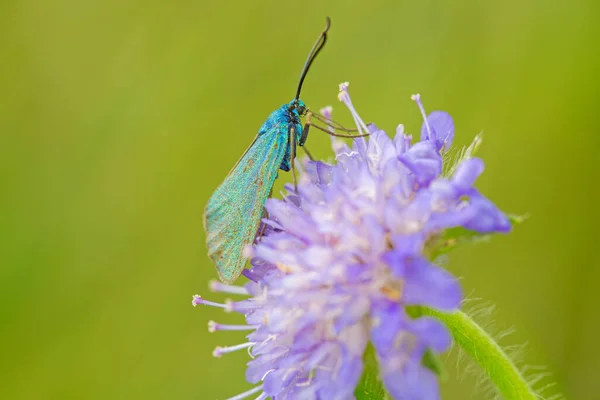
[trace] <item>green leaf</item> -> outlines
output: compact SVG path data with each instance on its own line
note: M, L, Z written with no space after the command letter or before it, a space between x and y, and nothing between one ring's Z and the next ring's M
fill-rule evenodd
M430 239L425 247L429 250L429 258L433 259L452 250L458 246L468 243L478 243L488 241L492 235L488 234L483 234L461 227L454 227L456 228L451 228L444 231L439 235Z
M436 353L433 352L429 349L427 349L421 361L422 365L429 369L433 372L442 380L447 379L448 375L444 367L442 362Z
M363 374L355 391L355 396L357 400L376 400L387 399L389 398L385 390L383 383L380 378L379 371L379 367L375 351L371 343L369 343L363 356L364 366Z
M508 218L512 225L514 225L522 223L530 217L530 215L528 214L521 215L511 214L506 214L507 218Z
M439 256L447 253L457 247L457 246L469 243L479 243L488 241L491 237L491 234L484 234L461 227L455 227L443 231L440 235L430 238L426 246L429 253L428 255L430 259L434 259ZM521 223L530 217L528 214L523 215L507 214L507 217L513 226Z
M427 349L421 361L422 365L423 365L435 373L442 380L447 378L447 373L444 367L442 362L439 358L437 354ZM413 319L418 318L424 315L423 307L414 305L412 306L407 306L405 309L408 315Z
M407 305L405 308L406 313L413 319L417 318L423 315L423 312L421 306L415 305Z

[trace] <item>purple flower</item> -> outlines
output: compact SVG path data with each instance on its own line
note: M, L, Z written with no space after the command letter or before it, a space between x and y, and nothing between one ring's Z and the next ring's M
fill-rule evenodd
M241 287L212 282L212 290L248 296L245 300L216 304L195 296L192 303L219 306L245 315L246 325L221 325L210 321L209 330L249 330L248 341L240 345L215 349L214 356L241 349L249 349L252 357L246 372L247 381L258 386L231 399L242 399L258 393L258 399L352 399L363 370L363 355L370 341L376 351L381 377L389 394L396 399L439 399L437 375L421 363L426 350L437 353L446 351L451 343L451 336L440 322L429 317L410 318L405 306L419 305L450 311L458 308L462 300L462 291L456 278L429 258L434 241L447 229L461 227L483 233L507 231L511 228L506 216L472 186L483 170L483 161L472 157L469 148L449 176L444 176L444 155L453 140L454 126L448 113L438 111L426 116L418 95L413 96L425 118L419 142L413 143L400 124L393 140L372 124L367 126L355 110L348 93L348 84L342 84L339 98L350 110L360 133L370 132L370 139L357 138L351 147L332 137L336 164L306 161L296 190L290 186L283 200L269 199L266 204L269 217L263 238L247 251L253 267L243 273L250 281ZM322 111L326 118L331 119L331 108Z

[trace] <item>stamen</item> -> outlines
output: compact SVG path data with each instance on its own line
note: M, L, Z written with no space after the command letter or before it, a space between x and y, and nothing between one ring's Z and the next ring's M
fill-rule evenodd
M253 330L257 329L258 325L229 325L216 323L216 322L212 320L208 322L208 330L211 334L217 331L236 331Z
M415 94L411 96L411 99L416 102L420 110L423 117L426 128L428 133L428 137L429 141L432 141L435 145L436 141L435 133L436 132L431 130L429 125L426 113L422 104L420 100L420 94Z
M398 149L398 153L401 154L405 153L410 148L410 144L406 142L406 136L404 133L404 125L400 123L397 127L396 132L396 140L398 140L399 147Z
M281 271L285 273L293 273L295 269L290 266L284 264L278 263L276 263L275 266Z
M380 290L383 295L390 300L391 300L396 302L400 300L402 296L402 292L401 287L395 288L391 286L382 286Z
M209 283L209 287L211 291L216 292L220 292L234 294L244 295L248 295L250 293L242 286L224 284L220 282L212 279Z
M259 386L253 388L247 391L234 396L227 399L225 400L241 400L246 398L262 390L263 389L263 385L259 385Z
M257 343L255 342L247 342L238 345L225 347L217 346L214 350L212 354L214 357L219 358L224 354L230 353L233 352L251 347Z
M283 381L285 381L289 379L290 375L292 375L297 373L302 370L299 368L291 368L289 369L288 369L282 378Z
M226 312L236 312L245 314L246 313L260 307L261 306L253 302L247 301L235 302L230 299L226 299L224 308Z
M396 135L399 136L404 137L404 126L403 124L399 124L396 129Z
M339 154L339 153L343 152L346 147L345 143L337 137L334 136L335 132L335 129L329 121L332 121L332 113L333 109L330 105L320 109L320 114L326 119L325 123L329 132L333 134L330 137L331 143L335 154Z
M325 107L320 109L320 114L327 120L332 120L332 108L331 106L327 106ZM333 127L329 124L327 124L327 126L328 130L332 133L335 133L335 131ZM333 135L332 138L334 138Z
M264 381L267 376L272 372L276 370L275 369L271 369L269 370L264 374L260 380L263 381Z
M345 82L339 85L340 92L338 95L338 99L346 105L350 111L360 134L367 133L370 133L366 125L360 117L354 107L350 98L348 90L349 82Z
M332 119L332 106L327 106L322 108L321 108L319 112L323 116L327 119Z
M262 394L258 396L255 400L264 400L268 398L266 397L268 397L266 393L263 392Z
M222 308L226 309L228 305L205 300L201 298L202 297L196 294L196 295L193 296L192 304L194 307L198 305L204 305Z
M405 149L407 149L408 150L411 146L412 139L412 135L405 135L404 137L405 145Z

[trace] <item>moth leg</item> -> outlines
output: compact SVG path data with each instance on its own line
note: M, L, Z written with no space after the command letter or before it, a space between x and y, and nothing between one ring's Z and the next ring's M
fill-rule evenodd
M268 213L264 207L263 209L261 219L258 230L255 237L254 243L256 244L260 242L263 236L267 226L262 220L268 218ZM271 189L268 198L272 198L273 189L272 187Z
M312 113L308 112L306 116L306 122L303 127L302 134L299 140L299 146L301 146L311 161L315 161L315 159L305 146L304 147L308 134L308 133L310 126L310 120Z
M303 147L307 139L310 126L311 126L311 118L313 114L309 111L306 115L306 120L304 125L303 128L301 136L299 140L299 146Z
M331 119L329 119L320 114L316 113L312 113L315 118L316 119L321 122L325 124L335 130L338 130L349 133L355 132L359 132L359 130L355 128L351 129L352 128L347 128L342 125L339 123Z
M369 133L355 134L351 135L347 134L341 134L333 132L332 131L322 127L313 123L310 123L310 127L311 126L324 132L330 135L331 136L345 138L354 138L365 137L370 135Z
M300 146L303 146L306 140L308 135L309 127L312 126L332 136L344 138L355 138L369 136L369 133L359 134L342 134L334 132L337 130L347 132L359 132L355 129L349 129L345 128L338 123L332 120L328 120L316 113L308 112L306 115L306 120L301 137L299 143ZM313 116L320 122L328 124L328 129L322 127L316 124L311 120Z
M260 242L263 236L266 229L266 225L262 220L268 218L268 213L263 208L263 213L262 213L260 225L255 237L254 243L256 244Z
M290 167L292 174L293 181L294 187L295 192L297 192L297 180L295 167L296 147L296 138L295 125L291 124L288 135L288 143L290 147Z
M311 161L316 161L316 160L313 156L308 150L306 146L303 146L302 148Z

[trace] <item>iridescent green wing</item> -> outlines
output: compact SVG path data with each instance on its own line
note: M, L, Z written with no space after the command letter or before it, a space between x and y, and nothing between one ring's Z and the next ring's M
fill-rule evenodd
M263 212L265 202L270 193L286 151L288 136L288 124L282 123L276 125L268 131L258 135L252 144L210 198L205 210L204 221L208 254L215 264L221 281L231 283L240 275L244 267L246 260L243 254L244 247L252 243L258 230Z

